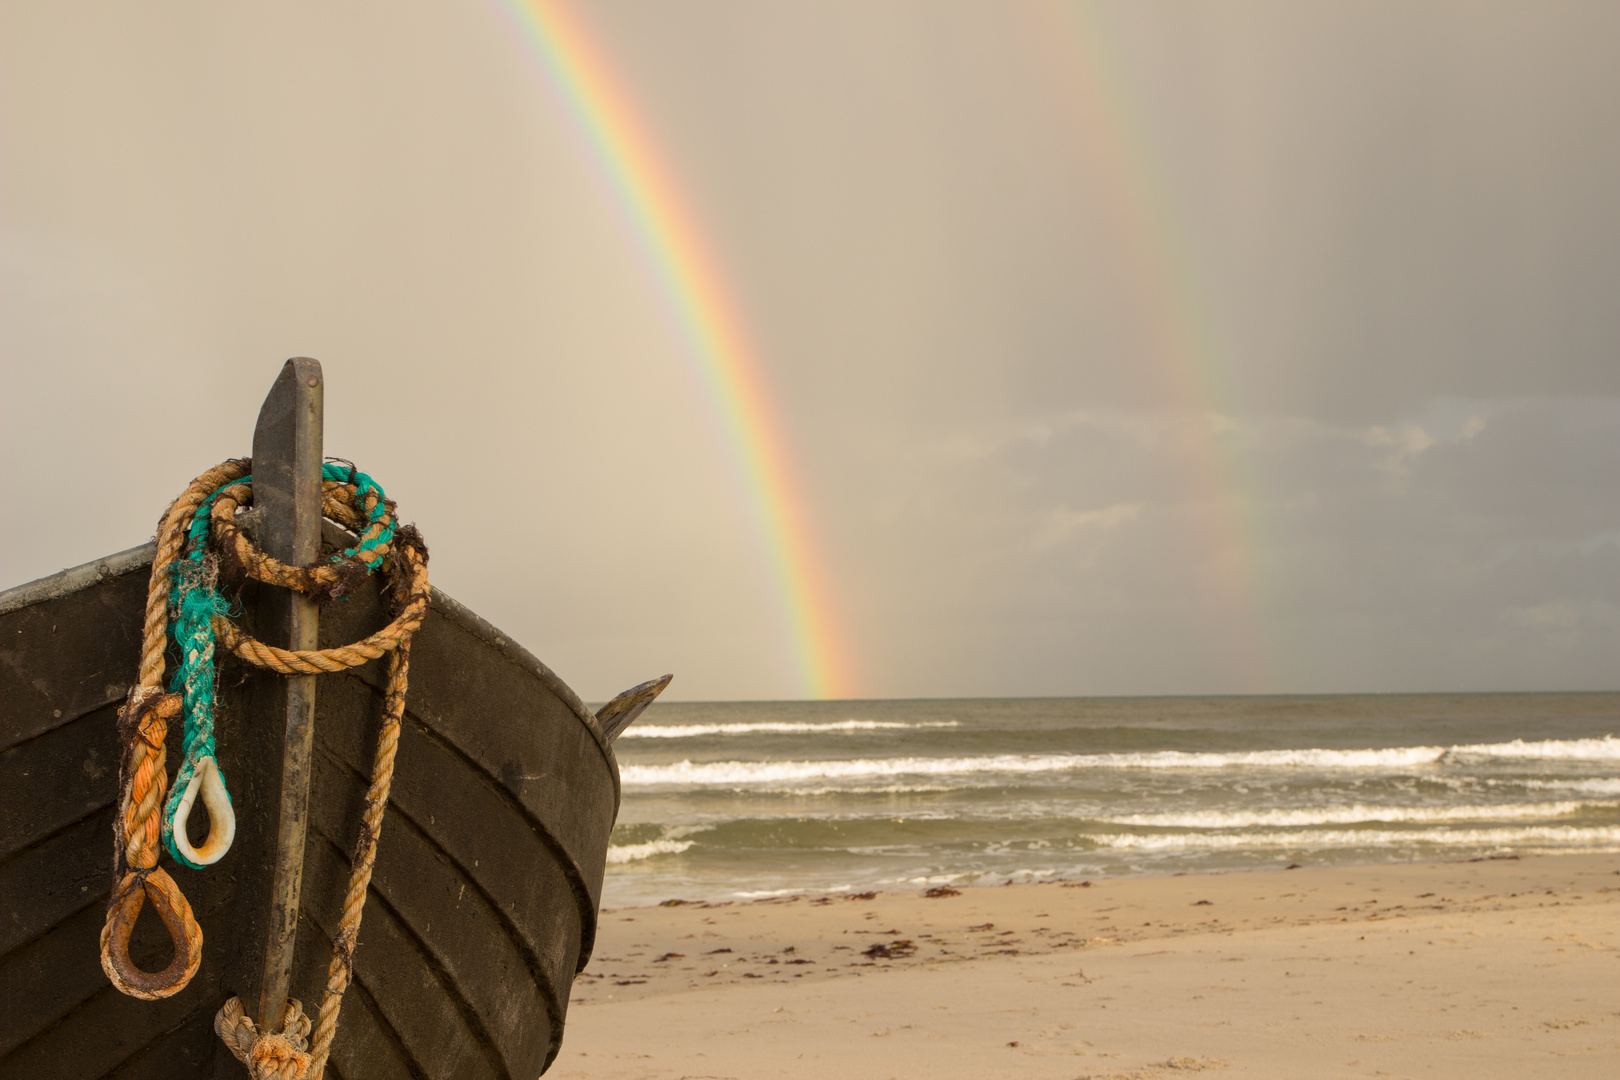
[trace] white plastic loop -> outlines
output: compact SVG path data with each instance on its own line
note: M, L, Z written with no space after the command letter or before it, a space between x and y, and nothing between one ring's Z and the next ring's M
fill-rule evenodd
M235 830L234 811L214 757L206 756L197 763L190 781L177 806L172 829L172 836L176 848L189 861L200 866L212 865L228 852L234 840ZM199 792L209 815L209 834L200 848L192 848L187 831L189 815Z

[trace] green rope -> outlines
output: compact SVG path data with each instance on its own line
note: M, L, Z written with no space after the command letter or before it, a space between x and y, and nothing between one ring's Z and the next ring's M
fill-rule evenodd
M223 771L218 769L214 731L216 675L213 615L235 615L228 601L217 592L217 565L206 556L213 503L226 488L253 482L251 474L221 486L198 507L188 527L185 556L175 571L169 605L175 616L171 633L182 658L170 681L170 692L181 693L184 699L183 756L162 818L162 840L174 860L192 869L204 868L181 854L173 838L178 806L204 758L214 758L222 788L230 799ZM357 557L373 572L382 564L380 549L389 543L395 533L382 488L370 477L347 462L325 462L321 473L324 480L354 485L361 506L372 493L376 498L368 513L368 524L386 523L376 536L331 557L333 564Z

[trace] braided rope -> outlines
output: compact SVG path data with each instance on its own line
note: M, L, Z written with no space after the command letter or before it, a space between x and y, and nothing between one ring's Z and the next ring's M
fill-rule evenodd
M176 837L175 822L194 795L193 780L200 770L209 774L207 781L217 786L226 807L230 805L229 790L216 762L211 771L204 764L215 760L214 719L214 697L216 684L215 638L211 619L228 613L230 607L217 591L218 560L207 556L209 505L217 500L217 490L200 504L187 529L188 552L173 574L170 603L176 611L174 637L183 657L170 682L170 691L183 694L185 718L183 754L162 819L162 839L171 856L182 865L196 870L219 859L228 849L228 842L216 846L210 857L195 859L183 831ZM234 817L229 832L234 836Z
M117 884L102 935L102 965L117 988L136 997L159 998L175 994L193 978L200 961L202 935L183 893L157 864L159 839L172 839L160 817L166 783L164 742L168 722L185 710L187 723L185 774L188 779L212 753L212 684L215 641L248 662L288 676L339 671L388 655L384 715L323 1000L313 1032L299 1002L289 1001L279 1034L259 1031L234 997L216 1015L215 1030L256 1080L320 1080L335 1035L343 996L352 980L354 953L391 784L408 683L410 637L426 616L430 599L426 548L412 528L401 531L380 486L347 462L323 466L323 514L360 534L356 544L327 563L290 567L259 551L235 524L235 514L252 499L248 461L232 459L203 474L169 507L160 524L148 595L139 680L119 718L124 743L116 868L131 867ZM322 599L350 592L367 573L383 569L398 611L390 625L358 642L325 650L281 650L245 635L230 620L215 587L222 560L239 568L248 576ZM141 907L149 898L171 934L176 959L160 973L141 972L128 957L128 940ZM184 660L167 693L162 690L167 626L173 610ZM188 534L193 541L184 566L176 570ZM184 789L177 774L176 796Z
M251 499L251 475L241 475L213 490L195 509L186 530L186 555L173 572L170 603L176 612L174 637L183 657L171 680L170 691L184 693L186 719L183 755L162 820L162 840L174 860L192 869L201 869L224 856L235 833L229 790L216 758L214 735L215 649L217 636L227 636L231 645L250 649L242 658L290 675L284 663L274 662L270 647L242 638L226 620L231 607L216 591L220 559L209 551L211 527L248 576L324 599L348 592L383 563L395 531L393 511L378 483L348 462L323 464L323 512L362 532L355 546L314 567L291 567L261 552L235 524L235 513ZM399 632L411 633L426 613L426 589L413 617L362 643L336 651L337 666L299 667L298 674L341 670L376 658L398 645ZM192 848L181 826L200 786L211 809L210 840L201 852Z

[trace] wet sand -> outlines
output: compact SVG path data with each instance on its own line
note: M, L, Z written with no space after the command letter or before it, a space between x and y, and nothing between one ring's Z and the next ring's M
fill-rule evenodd
M1300 869L975 888L931 899L918 892L793 897L737 904L685 904L604 912L594 958L575 986L565 1044L549 1075L562 1078L953 1077L1151 1078L1206 1072L1234 1077L1620 1077L1620 855L1529 857L1478 862Z

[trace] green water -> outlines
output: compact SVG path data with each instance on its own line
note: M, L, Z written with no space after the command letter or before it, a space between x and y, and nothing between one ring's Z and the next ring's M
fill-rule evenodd
M740 898L804 891L879 889L1280 865L1464 858L1536 851L1620 850L1620 709L1620 694L1440 695L657 704L616 744L625 796L610 850L604 904L622 906L673 898Z

